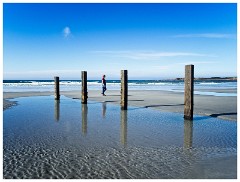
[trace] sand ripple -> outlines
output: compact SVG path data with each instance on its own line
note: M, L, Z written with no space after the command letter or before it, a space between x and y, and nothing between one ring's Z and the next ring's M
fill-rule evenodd
M97 148L80 150L76 148L62 149L57 150L53 148L46 149L39 147L34 148L30 147L25 147L18 150L4 149L4 155L3 168L4 178L14 178L35 179L39 178L44 179L62 179L83 178L88 179L105 178L136 178L140 179L155 178L162 178L166 179L171 178L193 178L197 173L200 178L218 178L217 173L213 171L208 172L206 166L209 162L208 159L217 161L217 164L211 163L213 169L221 169L221 165L226 165L226 161L230 164L235 161L236 164L236 149L232 148L221 149L219 148L213 148L187 149L174 147L152 148L141 148L135 147L118 149L114 148ZM221 171L223 178L231 178L236 176L236 167L225 166L225 169ZM228 172L231 171L230 173L226 173L226 167Z

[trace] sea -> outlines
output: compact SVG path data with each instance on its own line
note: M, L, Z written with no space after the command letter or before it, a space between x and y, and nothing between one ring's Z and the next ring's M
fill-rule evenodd
M237 80L217 80L213 79L211 80L198 80L194 81L194 94L204 95L223 96L237 96ZM3 80L3 92L27 92L38 91L42 92L49 91L54 91L54 80ZM184 92L184 80L179 80L173 79L175 80L128 80L128 90L160 90L178 92ZM81 80L60 80L60 91L70 91L81 90ZM107 90L120 90L121 82L120 80L107 80ZM89 90L101 90L101 80L88 80L87 85ZM229 90L226 92L224 91Z

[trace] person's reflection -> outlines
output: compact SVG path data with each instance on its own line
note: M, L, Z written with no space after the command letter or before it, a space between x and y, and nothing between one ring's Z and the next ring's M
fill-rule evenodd
M102 102L102 115L104 119L106 116L106 102Z
M55 100L55 120L58 121L59 121L60 117L60 101L59 100Z
M82 104L82 131L83 135L86 135L87 133L87 122L88 108L87 104Z
M127 110L121 110L121 142L125 147L127 144Z
M187 148L188 149L192 147L193 139L193 121L189 120L184 120L184 148Z

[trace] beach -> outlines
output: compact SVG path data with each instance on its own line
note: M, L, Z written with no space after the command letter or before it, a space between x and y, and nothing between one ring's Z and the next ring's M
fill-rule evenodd
M54 91L37 91L3 92L3 107L4 113L3 117L4 153L3 174L5 179L117 179L237 179L237 97L231 94L236 94L236 89L221 88L216 89L195 89L194 100L194 112L193 121L183 119L184 103L184 92L177 90L128 90L128 110L120 110L121 90L107 90L103 97L100 90L88 90L88 104L81 104L81 90L60 91L60 101L54 99Z
M106 97L101 96L98 91L89 91L89 99L88 104L81 104L79 92L62 92L60 101L55 100L52 92L39 92L4 93L4 97L8 103L13 101L18 106L13 106L9 109L5 109L3 113L3 178L8 179L232 179L237 178L237 123L213 117L194 114L193 121L183 119L182 93L158 91L129 91L129 103L128 110L121 110L119 103L120 96L119 91L108 91ZM214 98L213 96L202 96L199 100ZM217 106L211 113L220 112ZM163 100L160 105L157 99ZM230 101L233 97L225 99ZM223 98L215 102L220 102Z
M184 107L184 93L178 92L169 91L153 90L129 90L128 95L128 106L134 106L144 108L148 108L168 112L183 113ZM194 94L194 114L199 115L216 117L232 121L237 121L237 97L233 96L220 96L222 97L207 95L198 95ZM88 90L88 100L90 101L105 102L111 104L120 104L120 91L116 90L107 90L105 97L100 94L100 91L96 90ZM20 97L39 96L43 96L54 95L54 92L3 92L3 108L5 109L11 107L11 105L8 99L16 98ZM77 99L81 99L81 91L61 91L60 94L70 98ZM237 91L233 89L221 89L215 90L204 90L211 92L230 93ZM11 103L15 105L17 103Z

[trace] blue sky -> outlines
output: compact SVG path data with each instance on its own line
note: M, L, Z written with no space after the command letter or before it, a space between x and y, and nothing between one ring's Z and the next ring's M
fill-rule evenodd
M195 64L195 77L226 76L237 76L237 4L194 4L121 4L8 4L4 3L3 8L3 59L4 79L52 79L56 74L62 79L81 79L81 70L87 70L89 79L100 79L102 74L106 74L108 79L119 79L121 70L126 68L129 72L129 79L158 79L184 77L184 65L189 64Z

